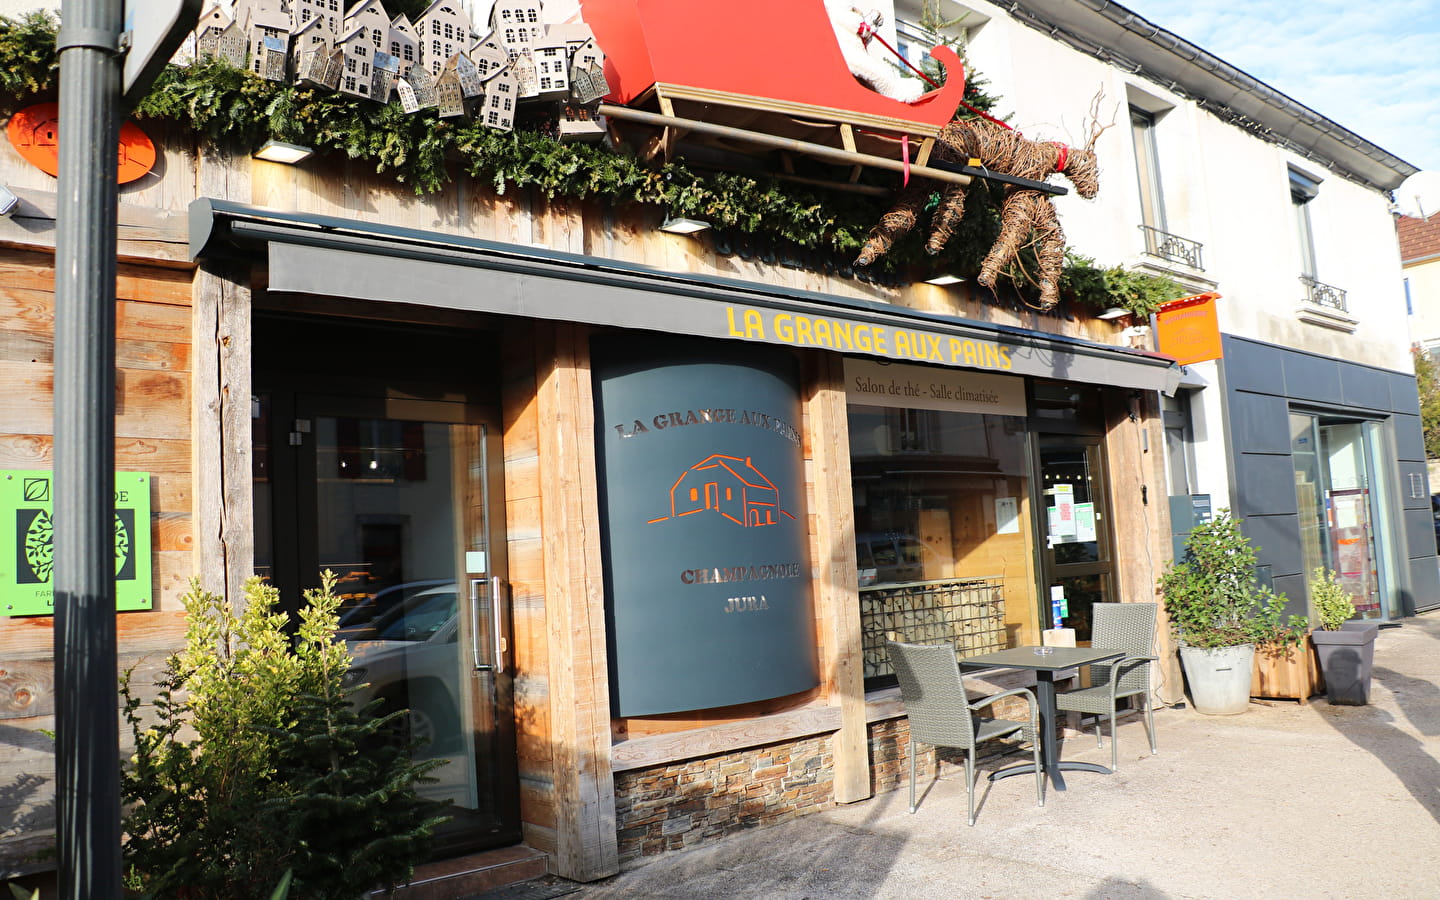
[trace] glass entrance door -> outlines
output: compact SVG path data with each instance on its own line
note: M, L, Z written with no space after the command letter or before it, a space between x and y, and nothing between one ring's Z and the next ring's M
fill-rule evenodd
M1360 619L1386 619L1389 614L1385 597L1392 596L1393 575L1387 554L1388 510L1376 475L1375 458L1382 458L1382 436L1378 423L1299 413L1290 414L1298 509L1301 526L1301 546L1307 583L1318 566L1334 570L1337 581L1349 592Z
M355 394L306 392L313 380L285 378L256 397L256 569L275 583L289 606L328 569L336 574L342 602L338 638L346 642L353 659L357 703L379 698L385 708L409 710L401 721L404 735L420 740L419 757L444 760L420 792L448 804L451 821L441 831L438 850L448 853L510 844L520 840L512 688L501 438L493 413L475 402L416 398L414 389L366 389L357 379Z
M1100 438L1075 435L1040 435L1038 441L1040 497L1038 523L1041 529L1042 588L1041 613L1049 628L1058 618L1062 626L1075 629L1077 642L1089 642L1092 604L1110 601L1113 568L1106 487Z

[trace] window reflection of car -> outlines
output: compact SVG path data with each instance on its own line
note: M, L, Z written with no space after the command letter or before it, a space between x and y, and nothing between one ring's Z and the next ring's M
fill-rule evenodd
M447 579L432 579L413 581L389 586L362 600L354 606L344 611L339 620L338 634L341 639L348 641L367 639L373 637L376 620L419 593L433 588L453 584Z
M857 534L857 565L859 572L859 586L864 587L872 585L919 581L925 579L926 557L933 556L934 551L913 535L896 532L875 532Z
M349 683L359 686L352 695L352 702L359 707L376 698L382 699L382 710L409 709L406 725L409 737L426 743L422 753L441 753L454 748L460 738L460 720L457 687L459 680L459 623L456 588L452 581L419 592L369 622L364 639L353 640L337 634L337 639L346 640L353 662Z

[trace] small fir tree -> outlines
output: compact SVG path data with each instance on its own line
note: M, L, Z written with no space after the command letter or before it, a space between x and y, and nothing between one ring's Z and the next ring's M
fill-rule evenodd
M395 722L403 710L380 716L377 701L357 710L347 699L348 650L335 637L339 599L333 592L334 576L326 571L321 589L308 592L295 639L286 632L287 615L274 612L279 593L256 578L245 585L246 607L238 617L227 601L194 585L183 599L188 618L186 646L168 660L151 716L145 713L128 672L122 682L125 715L135 738L135 757L122 773L127 859L131 882L154 897L225 898L267 896L282 873L291 872L290 897L351 899L368 890L405 881L426 852L443 805L421 799L414 788L439 761L413 762L414 747L394 741Z

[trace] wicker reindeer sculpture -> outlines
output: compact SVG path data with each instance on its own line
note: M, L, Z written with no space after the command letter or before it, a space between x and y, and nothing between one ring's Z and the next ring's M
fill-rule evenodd
M1061 143L1031 141L998 121L979 118L948 123L938 134L934 154L939 159L962 163L976 159L988 171L1041 181L1056 171L1066 176L1084 199L1094 198L1099 188L1094 142L1105 129L1095 120L1084 148L1072 149ZM1001 233L984 259L978 279L981 285L993 288L997 276L1033 236L1038 266L1039 305L1044 310L1056 305L1064 254L1064 235L1048 193L1010 185L1001 207ZM902 191L893 207L872 230L854 265L864 266L874 262L915 226L918 216L936 186L929 181L916 181ZM935 211L926 249L932 256L941 252L964 216L966 193L972 185L947 184Z

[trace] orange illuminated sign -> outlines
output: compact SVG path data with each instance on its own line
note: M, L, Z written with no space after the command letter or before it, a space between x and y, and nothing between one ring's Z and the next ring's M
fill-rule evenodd
M1181 298L1163 304L1156 313L1157 336L1159 351L1173 357L1182 365L1221 358L1223 354L1215 302L1222 296L1218 293L1210 292Z
M10 142L25 160L50 175L57 176L59 168L58 151L59 111L57 103L44 103L28 107L15 113L8 124L7 132ZM119 136L119 161L117 183L124 184L138 179L151 171L156 161L156 151L153 142L136 124L126 121L121 126Z

